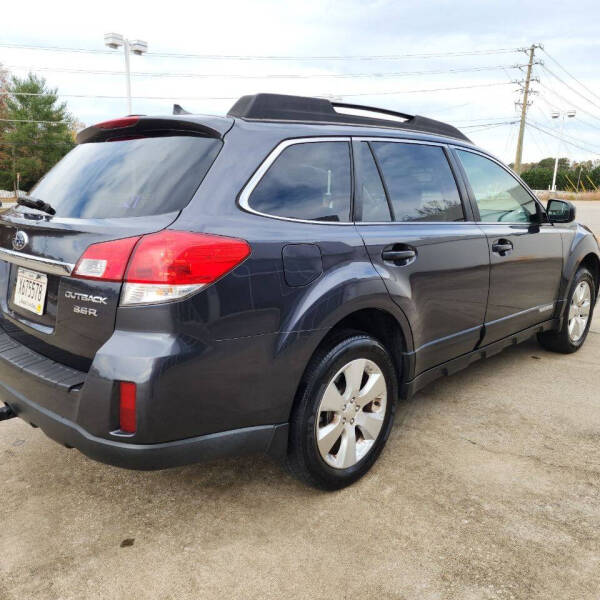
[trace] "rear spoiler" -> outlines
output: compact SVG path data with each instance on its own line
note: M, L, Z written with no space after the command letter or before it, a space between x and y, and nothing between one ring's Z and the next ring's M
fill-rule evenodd
M158 135L170 132L222 139L233 123L233 119L209 117L205 118L200 117L188 118L182 115L159 117L151 117L133 115L122 118L103 122L90 126L77 133L76 140L78 144L107 141L116 139L148 135Z

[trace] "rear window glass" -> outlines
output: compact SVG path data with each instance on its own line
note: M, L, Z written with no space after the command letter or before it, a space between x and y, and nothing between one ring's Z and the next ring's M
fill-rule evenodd
M375 142L372 146L382 171L392 206L394 220L402 222L421 221L464 221L463 209L455 180L442 148L437 146L387 142Z
M345 142L312 142L296 144L288 147L281 153L250 195L249 206L256 211L270 215L307 220L340 221L349 221L350 211L351 176L349 143Z
M80 144L69 153L29 192L32 197L43 200L55 208L57 217L78 218L110 218L147 216L180 210L189 202L221 148L221 141L210 138L172 135L168 136ZM27 211L32 209L20 208Z

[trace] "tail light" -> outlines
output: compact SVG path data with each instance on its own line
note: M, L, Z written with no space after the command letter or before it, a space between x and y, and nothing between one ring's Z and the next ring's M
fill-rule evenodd
M140 238L138 237L133 237L112 241L90 245L78 262L74 270L74 275L80 278L93 279L98 279L118 282L122 281L129 259L134 247Z
M131 382L122 382L120 384L120 408L119 412L120 424L120 431L127 433L134 433L136 430L136 384Z
M106 121L96 124L95 127L102 129L119 129L124 128L131 127L135 125L139 122L139 116L130 116L122 118Z
M120 305L150 304L170 301L186 297L218 279L241 263L251 253L247 241L216 235L174 231L163 231L158 233L90 245L73 270L73 277L110 281L124 281Z

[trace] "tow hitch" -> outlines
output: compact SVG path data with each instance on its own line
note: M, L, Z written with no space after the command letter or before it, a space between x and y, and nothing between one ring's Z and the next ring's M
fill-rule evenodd
M16 415L8 405L3 405L5 406L0 407L0 421L2 421L10 419L16 417Z

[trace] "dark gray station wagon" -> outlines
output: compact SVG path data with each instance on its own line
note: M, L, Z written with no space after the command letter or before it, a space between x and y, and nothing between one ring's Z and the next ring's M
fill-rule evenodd
M5 403L0 418L19 417L43 430L48 436L99 461L129 468L162 468L237 453L264 452L285 461L292 473L311 485L334 490L359 479L377 459L391 430L397 397L406 398L431 381L536 334L543 347L560 352L576 352L586 338L597 295L600 267L598 242L589 230L576 223L573 205L553 199L545 209L516 175L450 125L420 117L308 98L261 94L241 98L224 118L177 114L159 117L131 116L89 127L78 134L78 146L53 168L15 208L0 215L0 397Z

